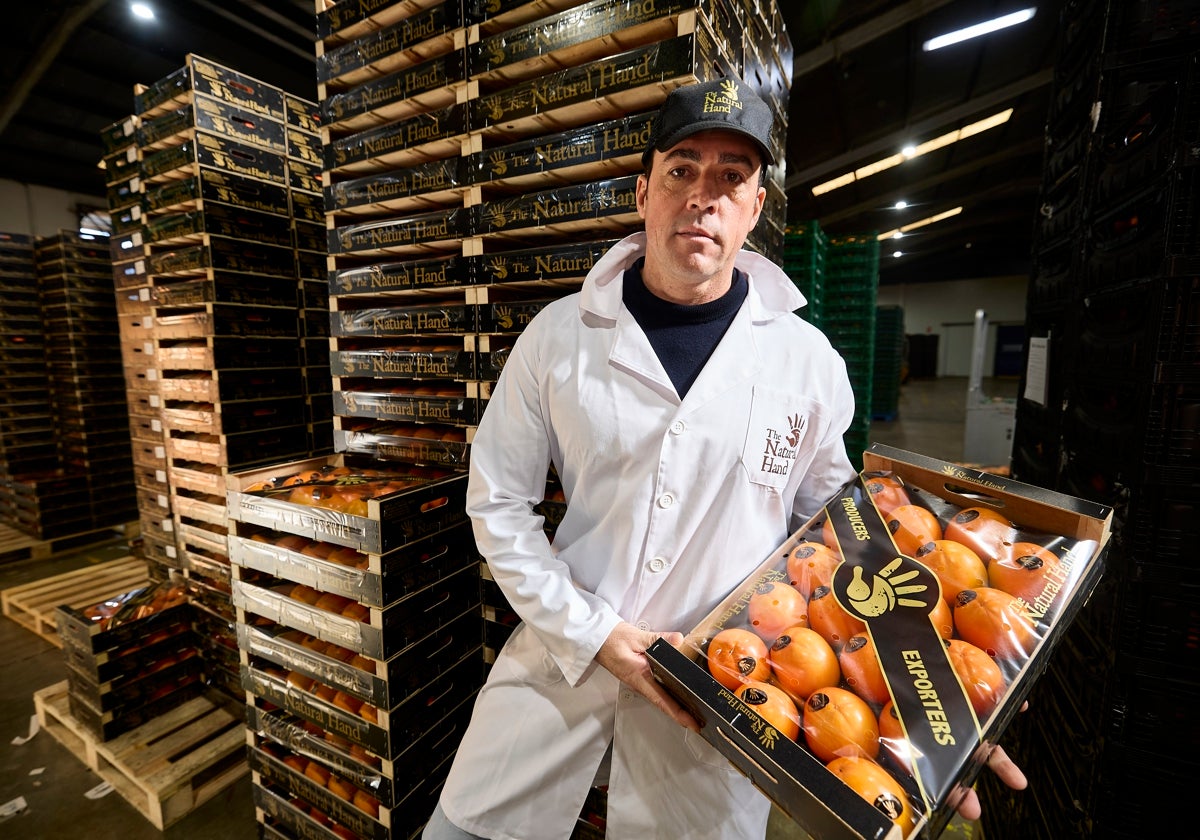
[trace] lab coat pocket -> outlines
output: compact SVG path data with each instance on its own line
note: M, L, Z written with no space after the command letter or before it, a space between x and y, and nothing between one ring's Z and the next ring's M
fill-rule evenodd
M527 625L521 624L513 633L505 645L493 668L494 675L491 681L499 680L512 684L536 687L547 687L563 680L564 675L550 653Z
M814 421L814 407L810 399L801 395L755 384L753 391L748 425L742 452L742 461L752 483L778 489L785 488Z
M684 743L692 757L699 763L736 775L739 773L729 760L700 735L690 730L684 730Z

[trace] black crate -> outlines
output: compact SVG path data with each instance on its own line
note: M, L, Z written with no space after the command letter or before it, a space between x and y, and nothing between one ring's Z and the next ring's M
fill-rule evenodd
M1168 686L1170 680L1188 680L1192 692L1200 683L1200 577L1193 573L1189 578L1181 576L1170 581L1132 580L1123 595L1119 631L1116 635L1122 670L1133 670L1138 676L1138 681Z

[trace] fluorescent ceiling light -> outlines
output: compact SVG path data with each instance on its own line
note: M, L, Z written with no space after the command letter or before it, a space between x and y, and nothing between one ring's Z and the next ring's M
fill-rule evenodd
M88 227L79 227L79 233L83 235L97 237L107 237L110 235L108 232Z
M949 210L906 224L900 227L877 235L877 240L881 241L891 238L902 238L904 234L914 230L957 215L963 211L963 207L959 206Z
M983 119L914 146L907 146L901 153L889 156L812 187L812 195L818 196L898 165L904 162L926 154L1005 123L1011 118L1014 109L1010 108Z
M898 200L894 205L894 209L904 209L908 206L906 201L902 200Z
M140 2L134 2L130 4L130 10L134 16L144 20L151 20L155 19L155 13L153 9L148 3Z
M895 251L894 251L892 255L894 258L898 258L902 256L903 252L899 250Z
M922 47L924 51L932 51L1025 22L1033 18L1036 12L1036 7L1030 7L1006 15L934 37L924 42Z

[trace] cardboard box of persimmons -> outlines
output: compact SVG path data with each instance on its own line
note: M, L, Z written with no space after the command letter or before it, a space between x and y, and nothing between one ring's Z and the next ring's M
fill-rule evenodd
M816 839L938 837L1002 733L1018 712L1056 644L1099 580L1111 522L1110 507L875 443L864 455L864 470L693 629L679 650L660 639L647 651L654 674L702 723L702 734L780 808Z

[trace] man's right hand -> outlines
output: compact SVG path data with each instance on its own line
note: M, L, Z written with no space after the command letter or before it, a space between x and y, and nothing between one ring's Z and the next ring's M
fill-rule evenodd
M626 622L622 622L615 627L595 656L597 663L615 676L618 680L644 697L681 726L699 733L700 727L696 719L675 700L654 677L645 654L646 649L661 637L677 648L683 641L683 635L678 632L664 632L644 631Z

